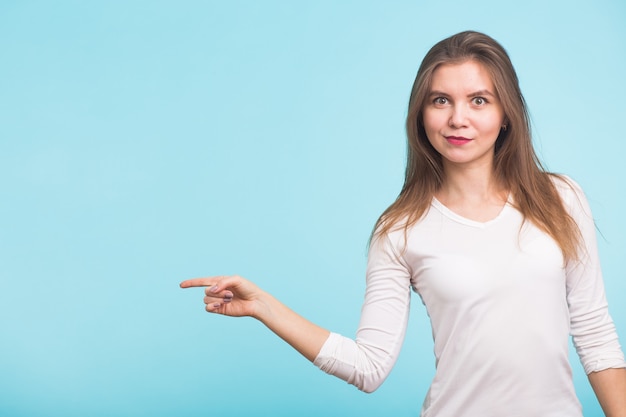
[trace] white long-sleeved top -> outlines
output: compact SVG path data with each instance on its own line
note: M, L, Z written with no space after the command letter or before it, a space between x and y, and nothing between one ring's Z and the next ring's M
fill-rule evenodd
M421 297L431 321L436 363L436 372L422 408L422 417L582 416L580 403L576 398L568 356L568 342L570 334L586 373L626 366L613 322L608 312L596 244L595 227L587 201L578 185L569 180L554 180L564 203L581 230L584 246L580 260L565 263L560 248L553 239L529 222L524 222L521 214L508 202L496 219L486 222L476 222L457 215L435 199L424 217L409 230L406 239L402 229L372 243L368 257L366 293L356 341L332 332L314 362L323 371L341 378L367 392L375 390L389 374L399 354L407 327L411 288Z

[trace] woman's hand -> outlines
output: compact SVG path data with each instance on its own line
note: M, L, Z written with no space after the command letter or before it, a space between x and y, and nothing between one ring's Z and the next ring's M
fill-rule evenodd
M239 276L218 276L212 277L191 279L184 281L180 284L180 288L201 287L205 287L205 294L204 301L206 311L235 317L248 316L256 317L259 307L259 302L262 292L255 284Z
M248 316L256 318L308 359L314 361L322 346L329 336L329 332L298 315L267 292L263 291L253 283L239 276L215 276L217 277L197 278L184 281L180 284L180 288L205 287L205 293L204 302L206 306L206 311L235 317Z

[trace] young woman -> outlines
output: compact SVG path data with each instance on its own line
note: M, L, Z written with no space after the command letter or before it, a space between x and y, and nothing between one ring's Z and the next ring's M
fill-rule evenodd
M585 370L607 416L626 416L626 364L606 303L595 239L594 223L582 190L569 178L545 172L532 148L529 118L514 69L504 49L493 39L478 32L463 32L437 43L424 58L413 86L407 119L408 155L405 182L398 199L381 215L373 232L368 259L366 296L356 340L332 333L302 318L256 285L237 275L184 280L182 288L204 286L206 311L231 316L251 316L259 320L324 371L341 378L367 392L373 391L386 379L398 356L407 325L411 288L420 295L432 322L437 370L422 409L422 417L498 416L581 416L581 406L576 398L568 358L568 339L571 334Z

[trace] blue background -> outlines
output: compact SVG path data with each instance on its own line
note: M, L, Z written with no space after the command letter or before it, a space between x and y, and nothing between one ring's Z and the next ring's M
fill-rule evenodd
M346 335L355 334L363 293L367 238L376 218L394 199L402 185L405 150L404 118L410 89L421 58L436 41L462 30L475 29L495 37L507 48L516 67L532 114L537 149L548 169L569 174L585 188L602 235L599 241L611 311L623 341L626 336L626 284L623 271L626 228L623 212L626 103L626 3L619 0L559 1L314 1L1 1L0 6L0 191L0 414L15 416L154 416L247 415L416 416L434 370L429 324L419 298L414 295L409 332L399 362L383 387L369 396L339 380L323 374L256 321L205 314L201 289L180 290L177 283L191 277L235 273L247 276L316 323ZM576 356L572 356L576 386L588 417L601 413Z

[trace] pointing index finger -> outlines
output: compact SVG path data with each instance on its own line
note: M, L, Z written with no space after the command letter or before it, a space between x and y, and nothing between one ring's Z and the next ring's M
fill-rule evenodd
M213 278L196 278L192 279L186 280L180 283L180 288L200 287L213 286L216 280Z

